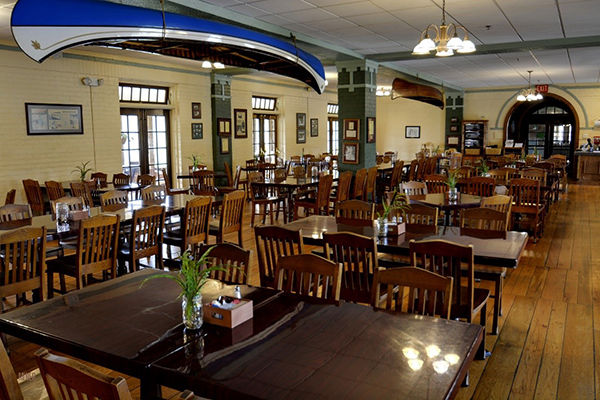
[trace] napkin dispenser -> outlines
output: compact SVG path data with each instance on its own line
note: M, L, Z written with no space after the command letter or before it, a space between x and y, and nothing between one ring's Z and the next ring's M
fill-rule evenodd
M86 219L90 216L88 210L75 210L69 212L69 220L74 221L78 221Z

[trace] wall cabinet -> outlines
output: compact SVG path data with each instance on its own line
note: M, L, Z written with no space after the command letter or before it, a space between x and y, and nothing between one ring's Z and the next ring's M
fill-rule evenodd
M485 146L488 127L488 120L464 120L462 126L462 137L463 159L463 164L469 164L483 156Z

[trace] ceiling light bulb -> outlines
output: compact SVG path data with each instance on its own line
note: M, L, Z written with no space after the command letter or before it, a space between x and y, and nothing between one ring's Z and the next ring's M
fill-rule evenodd
M430 53L430 51L431 50L427 49L419 44L413 49L413 55L425 55Z
M215 62L214 64L213 62L213 66L217 69L223 69L225 68L224 64L223 64L219 62Z
M438 46L438 49L435 55L439 57L443 57L452 56L453 54L453 50L448 48L445 46L442 47Z
M465 38L462 42L462 46L464 46L460 49L456 51L462 54L475 52L476 50L475 46L473 42L469 40L467 36L465 36Z
M531 101L536 100L536 96L532 93L529 93L526 97L527 101Z
M212 68L212 64L210 63L211 62L206 60L202 62L202 68Z
M418 46L428 50L434 50L436 47L435 42L428 36L426 36L419 44Z
M526 101L526 97L521 93L517 96L517 101Z
M536 98L538 100L539 100L543 99L543 95L541 93L537 93Z
M449 42L448 40L447 46L449 49L456 50L462 49L463 45L463 41L458 37L455 35Z

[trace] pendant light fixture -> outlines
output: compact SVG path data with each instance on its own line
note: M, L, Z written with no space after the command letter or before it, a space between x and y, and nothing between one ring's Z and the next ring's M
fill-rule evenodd
M445 0L443 0L441 25L439 27L432 23L422 32L419 44L413 50L413 55L422 55L429 54L431 50L436 50L436 56L444 57L453 55L455 50L458 53L473 53L476 49L474 44L469 38L467 30L463 26L452 23L446 25ZM458 29L464 30L465 34L462 40L458 37ZM430 33L436 37L433 39L431 38Z
M543 99L543 97L541 93L531 87L531 76L532 70L528 70L529 77L528 78L528 88L526 89L522 89L516 99L518 101L535 101Z

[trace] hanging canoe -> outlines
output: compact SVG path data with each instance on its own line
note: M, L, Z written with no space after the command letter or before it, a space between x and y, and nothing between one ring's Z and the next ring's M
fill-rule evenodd
M393 82L391 97L393 100L400 97L420 101L436 106L443 110L445 105L443 92L433 87L425 85L410 82L396 77Z
M290 43L255 31L210 20L96 0L19 0L14 7L11 19L11 29L18 46L33 60L41 62L53 54L69 48L84 45L109 46L201 61L219 62L228 66L267 71L300 80L321 94L326 86L323 66L317 58Z

